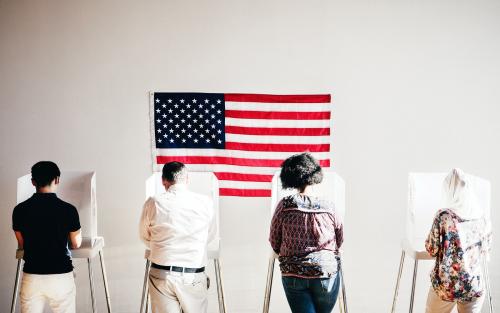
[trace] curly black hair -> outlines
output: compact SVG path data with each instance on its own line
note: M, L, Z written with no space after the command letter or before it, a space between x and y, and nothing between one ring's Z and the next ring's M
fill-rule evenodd
M309 185L320 184L323 178L323 173L321 167L316 159L310 153L302 153L300 154L294 155L288 158L282 163L280 177L283 188L291 188L302 189Z

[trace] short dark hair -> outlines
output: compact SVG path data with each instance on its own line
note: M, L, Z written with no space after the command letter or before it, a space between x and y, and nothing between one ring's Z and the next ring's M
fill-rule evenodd
M300 189L307 186L321 183L323 176L321 167L316 159L310 153L303 153L295 155L288 158L282 163L280 177L283 188L295 188Z
M54 162L50 161L40 161L32 166L31 171L32 178L35 183L36 187L42 187L50 185L55 178L60 177L61 173L58 167Z
M183 163L175 161L167 163L163 166L162 173L162 178L170 182L176 183L180 179L184 178L187 173L187 171L186 167Z

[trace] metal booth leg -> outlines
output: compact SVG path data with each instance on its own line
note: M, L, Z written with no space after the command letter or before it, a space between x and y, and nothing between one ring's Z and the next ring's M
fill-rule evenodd
M395 313L397 299L399 290L400 282L402 274L404 263L405 256L405 252L403 249L402 252L400 262L399 269L397 277L396 285L394 294L392 306L391 313Z
M274 256L271 256L269 260L267 278L265 293L264 304L263 309L263 313L269 313L270 301L272 287L274 270L275 260Z
M140 313L147 312L148 298L148 282L149 272L151 264L150 260L146 259L146 263L144 280L141 301Z
M9 312L13 313L15 312L17 300L19 285L20 273L21 271L22 259L18 259L18 261L16 273L15 282L12 300L11 307L11 311Z
M87 259L88 263L88 267L90 286L91 297L92 307L92 312L94 313L98 312L96 310L96 302L94 284L93 277L93 273L92 262L91 258L89 258Z
M411 296L410 301L410 305L409 312L411 313L413 312L414 298L415 293L416 281L418 266L418 261L416 258L414 262L414 267L412 285Z
M225 313L226 311L226 306L225 302L223 286L221 274L221 269L220 260L218 259L214 259L214 263L216 279L217 291L218 296L219 312L221 313Z
M103 254L102 250L99 251L100 262L103 279L105 293L107 305L108 313L111 313L111 304L109 290L108 285L106 272Z
M484 279L487 291L487 299L489 303L489 312L492 313L493 313L493 308L491 292L491 287L490 283L488 267L486 259L487 258L483 258L483 265Z
M342 299L343 313L348 313L347 302L346 292L345 285L344 273L341 265L340 264L339 271L340 269L341 281Z

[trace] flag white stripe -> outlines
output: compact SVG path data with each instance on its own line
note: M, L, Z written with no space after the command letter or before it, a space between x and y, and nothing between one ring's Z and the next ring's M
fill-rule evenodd
M273 175L277 170L278 172L279 167L262 167L240 166L232 165L212 164L206 165L208 164L186 164L187 168L192 171L209 172L222 172L237 173L252 174ZM161 171L164 165L161 164L156 164L156 171Z
M157 155L164 156L202 156L204 157L217 156L238 158L257 159L272 159L283 160L296 153L292 152L276 152L254 151L227 150L217 149L187 149L180 148L176 149L156 149ZM330 159L332 153L328 152L314 152L310 153L318 160L325 160Z
M249 189L270 189L271 187L271 183L269 182L261 182L241 181L237 181L237 187L235 187L235 181L225 180L220 180L218 181L219 185L219 188L228 188Z
M252 111L257 111L280 112L330 112L331 108L331 103L306 103L308 104L300 103L266 103L244 102L225 102L225 110Z
M289 120L267 119L251 119L229 118L225 118L225 125L228 126L256 127L282 128L330 128L330 120Z
M263 144L326 144L330 143L330 136L276 136L254 135L250 135L230 134L226 133L226 142L254 143Z

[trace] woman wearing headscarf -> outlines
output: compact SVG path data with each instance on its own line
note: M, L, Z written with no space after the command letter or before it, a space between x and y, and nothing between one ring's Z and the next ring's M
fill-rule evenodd
M431 287L428 294L426 313L450 313L456 304L459 313L480 313L484 299L484 280L482 276L481 265L483 259L489 252L491 237L491 226L478 202L471 185L469 177L459 169L453 169L443 182L443 208L437 212L430 232L426 241L426 249L431 256L435 257L435 265L431 275Z
M330 313L335 305L339 291L340 281L337 258L338 251L343 241L343 225L340 217L332 203L310 195L310 186L321 183L323 176L322 169L316 160L308 153L304 153L292 156L283 162L280 177L283 188L297 189L297 193L283 198L278 204L272 219L269 239L273 249L279 256L280 267L284 289L292 313Z

